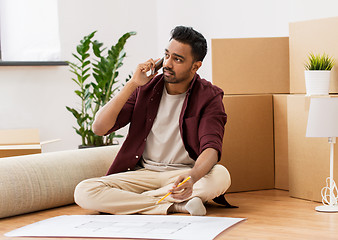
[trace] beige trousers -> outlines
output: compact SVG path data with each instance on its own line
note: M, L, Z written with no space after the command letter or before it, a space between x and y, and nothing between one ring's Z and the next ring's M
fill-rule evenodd
M180 175L190 170L188 169L177 170L162 172L153 171L144 169L139 170L124 172L107 176L85 180L78 184L75 190L74 197L76 203L83 208L113 214L166 214L169 207L174 203L182 201L176 200L169 196L158 204L155 203L166 194L179 175ZM221 165L217 164L212 168L210 172L194 184L192 196L185 201L197 196L204 202L212 199L224 193L229 187L231 182L229 173L227 169Z

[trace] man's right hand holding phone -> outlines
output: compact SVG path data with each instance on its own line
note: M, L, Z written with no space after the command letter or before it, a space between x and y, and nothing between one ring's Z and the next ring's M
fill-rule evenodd
M162 67L163 61L162 59L157 59L156 62L152 59L150 59L144 63L139 64L136 69L135 73L134 73L132 78L133 79L129 80L138 86L142 86L149 82L153 77L157 75L159 69ZM151 72L148 76L147 73L150 71Z
M93 124L93 131L98 135L102 136L106 134L115 124L117 118L121 110L129 98L138 86L142 86L149 82L157 74L157 70L153 74L147 75L147 71L148 72L155 68L156 62L152 59L150 59L144 63L139 64L136 69L131 80L126 83L126 84L117 95L112 98L107 104L100 109L96 115L95 120Z

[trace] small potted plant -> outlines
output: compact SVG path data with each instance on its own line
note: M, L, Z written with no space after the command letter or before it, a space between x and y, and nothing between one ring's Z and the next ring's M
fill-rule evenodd
M335 61L333 58L324 53L323 55L310 53L308 56L308 61L305 65L305 74L306 94L307 96L316 95L328 95L329 93L330 80L331 70L333 68Z
M81 148L110 145L117 143L116 138L123 137L114 132L107 136L96 136L92 130L92 124L99 109L103 106L110 100L123 84L119 80L119 68L123 65L123 61L126 56L124 49L127 39L137 33L133 32L128 32L121 36L116 44L107 49L103 47L103 43L93 40L96 30L82 39L76 49L76 53L72 53L76 61L74 62L68 62L71 72L75 74L72 80L79 86L75 93L80 99L80 105L74 108L66 106L67 110L71 112L77 121L78 127L74 127L76 133L81 136L81 145L78 147ZM129 75L126 80L127 82L131 76Z

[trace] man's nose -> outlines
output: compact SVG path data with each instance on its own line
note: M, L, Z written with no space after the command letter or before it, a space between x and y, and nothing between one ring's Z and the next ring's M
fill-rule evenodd
M163 63L163 67L166 68L167 68L171 69L172 67L172 58L170 57L166 58L168 59L165 58Z

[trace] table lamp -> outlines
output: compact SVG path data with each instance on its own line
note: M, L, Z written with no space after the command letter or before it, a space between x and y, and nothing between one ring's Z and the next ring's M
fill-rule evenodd
M337 187L335 182L333 178L334 154L334 143L336 143L336 138L338 135L338 98L331 98L311 98L308 119L307 129L306 133L306 137L327 137L330 145L330 177L326 179L327 185L323 188L321 192L323 205L315 208L317 211L324 212L338 212L337 197Z

